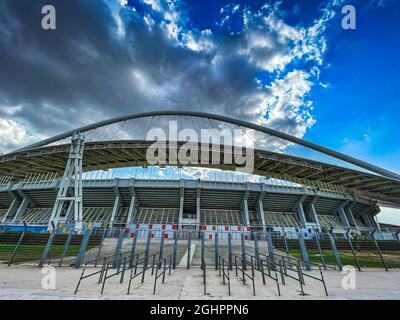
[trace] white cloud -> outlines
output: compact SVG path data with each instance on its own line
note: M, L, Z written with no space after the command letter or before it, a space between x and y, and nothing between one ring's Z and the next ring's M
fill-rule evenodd
M17 146L21 146L30 143L34 142L34 137L28 134L27 128L21 124L13 120L4 119L0 119L0 153L5 153L10 151Z
M243 29L230 33L194 28L188 19L188 15L179 1L142 0L148 5L146 12L141 15L124 0L110 0L104 5L86 5L80 1L76 1L80 14L78 20L70 6L60 4L64 19L68 20L72 29L60 29L50 43L44 42L42 34L19 32L20 28L12 28L1 23L10 19L23 24L25 11L11 10L17 17L8 17L8 10L0 10L0 34L10 34L22 40L3 46L0 38L0 68L13 75L12 79L5 78L4 73L0 73L0 82L8 85L0 87L0 104L19 106L12 109L0 109L0 116L14 121L21 120L34 132L49 135L113 116L143 111L169 109L199 110L226 115L254 122L300 137L316 122L311 113L313 105L308 96L314 83L319 83L320 66L326 47L324 34L327 23L332 19L334 1L326 7L310 26L289 25L279 13L279 2L273 6L266 5L254 12L241 5L234 4L221 10L221 14L227 14L226 25L234 18L243 22ZM259 79L259 74L269 74L272 79L266 87ZM24 81L31 74L38 74L36 82Z
M313 83L309 80L309 74L303 71L295 70L286 75L286 77L281 79L276 79L271 85L266 87L270 90L270 95L267 99L267 109L269 117L265 122L267 126L298 137L303 137L308 128L315 124L316 121L310 113L313 104L309 101L306 101L305 98L310 91Z

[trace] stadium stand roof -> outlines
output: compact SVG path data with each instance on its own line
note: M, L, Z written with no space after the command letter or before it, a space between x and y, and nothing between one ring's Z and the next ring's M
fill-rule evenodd
M83 166L84 171L133 166L147 166L146 150L155 141L147 139L149 131L156 128L161 128L169 135L169 121L176 121L178 130L185 129L193 129L201 136L200 131L206 129L218 135L222 129L240 130L244 133L242 139L234 142L235 146L244 147L251 145L254 149L254 174L322 188L338 190L375 200L381 203L400 204L400 175L363 161L290 135L269 128L244 121L223 116L199 112L177 111L160 111L142 113L114 118L69 131L30 145L7 154L0 156L0 175L11 176L17 181L30 173L41 172L63 172L68 156L68 148L73 133L83 133L85 137L85 146ZM198 164L198 166L231 170L235 170L235 165L224 164L221 157L221 163ZM187 141L178 137L167 141L183 145ZM213 146L210 142L210 151Z

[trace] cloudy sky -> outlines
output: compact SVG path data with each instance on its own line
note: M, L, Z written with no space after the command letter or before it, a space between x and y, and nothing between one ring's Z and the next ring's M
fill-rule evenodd
M400 172L400 145L397 128L400 121L399 75L400 25L400 3L388 0L361 0L352 2L357 10L357 30L344 30L341 26L343 0L311 1L259 1L137 0L133 1L113 0L0 0L0 152L7 152L27 144L73 128L111 117L144 111L175 109L204 111L249 120L329 147ZM56 30L42 30L41 25L41 7L51 3L56 9Z

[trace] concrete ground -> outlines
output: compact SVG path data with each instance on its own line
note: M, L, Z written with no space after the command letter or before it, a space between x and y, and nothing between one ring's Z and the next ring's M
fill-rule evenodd
M206 272L206 296L204 292L202 271L199 267L201 254L200 242L196 240L192 242L190 256L186 245L180 245L178 249L177 269L172 271L171 275L166 275L164 284L158 281L156 295L153 295L154 276L148 270L143 284L138 277L132 280L131 293L127 296L127 290L130 272L128 271L122 284L119 283L119 276L108 279L105 285L104 294L100 295L101 285L97 283L98 277L91 277L83 280L76 296L74 292L82 270L69 267L57 267L53 269L55 273L55 289L46 289L51 282L52 271L48 269L41 270L36 264L22 264L9 267L5 264L0 264L0 299L151 299L217 299L221 300L236 299L385 299L400 299L400 270L392 269L388 272L377 269L364 270L353 274L347 274L332 270L325 271L324 275L328 289L329 297L325 296L322 283L306 277L304 291L307 295L300 295L299 283L286 277L286 285L280 284L281 296L278 296L276 283L268 277L264 286L260 273L256 271L255 284L256 295L254 297L250 280L243 284L240 273L237 277L234 270L230 272L231 284L231 296L228 295L228 286L222 284L222 278L213 267L215 254L212 247L206 249L205 254L207 267ZM116 243L111 240L104 247L102 254L111 254ZM165 257L172 252L172 241L166 241ZM233 247L233 251L240 255L240 245L236 242ZM127 241L123 246L123 251L128 251L131 243ZM151 252L158 252L157 242L152 244ZM92 259L96 254L95 250L87 254L87 259ZM186 269L188 254L192 265L191 269ZM138 252L143 251L144 243L138 242ZM355 283L355 289L343 289L342 282L345 286L350 287ZM260 246L260 251L266 254L266 246ZM255 249L250 246L245 248L250 252ZM100 270L92 267L87 272ZM319 275L316 271L312 271L312 275ZM219 253L225 255L224 249ZM221 244L221 248L227 247Z

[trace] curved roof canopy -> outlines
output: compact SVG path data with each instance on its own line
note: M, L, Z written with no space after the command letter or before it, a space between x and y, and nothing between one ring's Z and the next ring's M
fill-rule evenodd
M187 132L181 130L188 129L196 135L191 137L191 142L199 142L202 132L208 132L211 136L220 137L226 128L229 132L241 133L229 142L225 139L218 141L210 140L210 146L231 144L238 147L250 147L254 149L254 169L253 173L291 181L320 186L336 186L361 195L382 201L400 204L400 175L371 164L293 136L251 123L223 116L198 112L170 111L162 111L136 114L111 119L73 130L33 144L0 157L0 175L13 175L17 180L22 178L28 173L53 171L62 172L68 155L68 146L74 133L83 133L85 138L84 171L139 165L147 165L146 150L154 141L154 135L148 136L156 129L162 129L168 143L175 142L182 144L187 142ZM211 162L200 166L233 170L235 166L222 163L215 164Z

